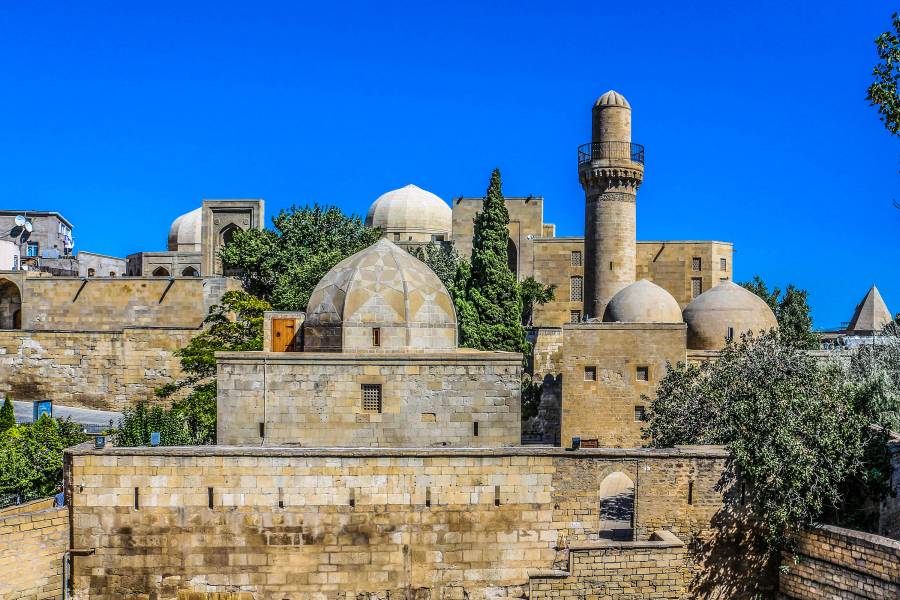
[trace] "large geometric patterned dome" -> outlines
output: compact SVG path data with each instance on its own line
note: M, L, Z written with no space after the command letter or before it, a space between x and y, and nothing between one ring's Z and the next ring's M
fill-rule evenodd
M304 325L304 351L398 352L416 350L450 350L456 348L457 321L452 299L442 282L426 265L390 241L384 239L340 262L323 277L311 295Z
M698 350L718 350L723 349L730 334L736 340L743 334L749 331L758 334L777 328L777 319L766 302L750 291L730 281L725 281L713 287L695 298L683 311L683 316L688 328L688 348Z
M434 234L448 240L452 229L452 210L441 198L432 193L411 184L401 188L387 192L379 197L369 208L365 222L367 226L383 228L389 237L398 241L429 241Z
M201 240L202 208L198 208L175 219L170 227L167 246L169 251L196 252L201 252Z

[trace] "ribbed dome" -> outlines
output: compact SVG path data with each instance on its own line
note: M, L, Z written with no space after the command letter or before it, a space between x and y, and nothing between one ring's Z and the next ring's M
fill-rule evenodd
M615 106L627 108L631 108L626 98L614 90L610 90L604 94L596 101L595 106Z
M310 351L368 351L448 350L456 348L456 315L451 297L441 281L426 265L392 242L382 239L373 245L340 262L323 277L311 295L304 325L304 349ZM373 328L379 328L377 343Z
M673 296L663 288L645 279L642 279L627 286L614 295L607 306L603 318L603 322L642 323L683 323L682 314L680 306Z
M180 251L201 252L201 240L202 208L197 209L182 215L175 219L170 228L167 245L169 251Z
M756 334L778 327L775 316L767 304L755 294L730 281L723 282L698 296L683 311L684 320L688 326L688 348L699 350L717 350L724 347L730 330L735 339L750 330Z
M448 239L452 228L452 210L441 198L432 193L411 184L383 194L369 208L365 221L367 226L383 228L387 233L414 234L427 234L429 240L432 234L443 235ZM405 241L409 238L401 236L401 240Z

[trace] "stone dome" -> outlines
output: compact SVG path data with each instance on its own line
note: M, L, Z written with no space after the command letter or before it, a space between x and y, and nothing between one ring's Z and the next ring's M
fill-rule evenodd
M414 185L410 184L401 188L387 192L379 197L369 208L365 221L368 226L382 228L397 241L430 241L433 235L442 236L448 240L452 229L452 211L448 204L439 197Z
M645 279L642 279L627 286L614 295L607 306L603 318L603 322L642 323L683 323L681 307L673 296L663 288Z
M767 304L755 294L730 281L726 281L699 295L683 311L684 320L688 326L688 348L698 350L717 350L723 348L729 335L733 335L736 340L745 332L761 333L777 327L777 322L774 314Z
M624 96L613 90L610 90L604 94L596 101L595 106L616 106L631 109L630 105Z
M424 263L390 241L383 239L373 245L340 262L321 279L311 295L304 325L304 351L396 352L421 350L440 351L456 349L457 321L452 299L442 282Z
M169 230L167 247L169 251L178 251L201 252L201 244L202 208L198 208L190 212L183 214L174 220Z

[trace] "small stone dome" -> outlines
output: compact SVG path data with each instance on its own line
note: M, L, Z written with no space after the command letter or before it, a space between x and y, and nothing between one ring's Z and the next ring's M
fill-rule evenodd
M603 322L642 323L683 323L682 314L680 306L673 296L663 288L645 279L642 279L627 286L614 295L607 306L603 318Z
M595 103L595 107L604 106L616 106L631 109L630 105L624 96L613 90L610 90L601 96Z
M411 351L442 351L455 349L457 345L457 319L452 299L442 282L424 263L390 241L384 239L338 263L319 282L311 295L304 325L304 351L396 352Z
M737 340L741 334L751 331L756 334L778 327L776 318L766 302L750 291L730 281L726 281L699 295L683 311L684 320L688 326L688 348L698 350L717 350L723 348L730 334Z
M169 251L178 251L201 252L201 244L202 207L182 215L174 220L169 230L167 247Z
M452 211L448 204L439 197L414 185L410 184L404 187L387 192L379 197L369 208L365 221L367 226L383 228L389 235L400 234L398 241L430 241L432 235L444 236L448 240L452 229Z

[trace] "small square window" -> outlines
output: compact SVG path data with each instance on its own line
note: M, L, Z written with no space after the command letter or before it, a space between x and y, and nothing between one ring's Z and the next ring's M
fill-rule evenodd
M579 276L575 276L570 278L570 301L583 301L583 278Z
M725 271L727 270L727 259L725 258L720 258L720 270Z
M646 410L644 406L634 406L634 420L637 422L646 421Z
M39 257L39 242L28 242L26 248L26 256L31 257Z
M581 311L579 310L571 310L570 313L570 322L573 323L579 323L581 320Z
M445 236L442 234L432 234L431 237L431 241L436 242L441 242L445 241Z
M692 271L698 272L702 270L702 264L701 257L693 257L692 260Z
M703 290L702 289L702 278L691 278L691 297L695 298L701 294Z
M401 239L401 234L399 233L394 233L393 235L393 239L395 242L399 242Z
M597 373L596 366L585 366L584 369L584 381L597 381Z
M375 326L372 330L372 341L373 347L381 347L381 341L380 328Z
M641 381L649 381L649 366L637 366L636 369L636 380Z
M571 251L571 266L582 266L583 259L582 256L583 256L581 251Z
M362 384L361 388L362 392L362 409L364 412L375 413L380 413L382 410L382 386L379 384Z

